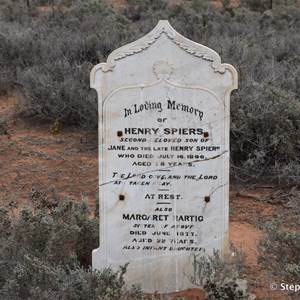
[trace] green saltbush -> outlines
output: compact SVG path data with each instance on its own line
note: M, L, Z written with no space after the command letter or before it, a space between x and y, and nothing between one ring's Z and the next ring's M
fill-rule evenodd
M193 267L194 265L194 273L190 280L194 284L198 285L203 288L206 294L206 299L210 300L225 299L249 299L250 295L247 289L246 281L239 279L243 272L245 257L243 254L239 253L233 248L234 256L228 255L222 258L221 259L219 251L214 251L213 255L201 255L200 257L194 256Z
M274 221L271 221L263 225L266 235L260 239L258 248L259 252L258 262L263 266L263 268L282 281L291 282L291 283L300 281L300 231L293 231L289 229L285 229L282 223Z
M97 116L97 106L94 92L88 88L89 84L88 79L81 70L83 67L87 72L89 65L87 64L80 65L80 68L63 61L57 61L51 65L49 64L39 67L35 67L25 70L20 76L19 84L22 88L24 96L28 99L27 104L27 110L31 110L33 114L37 113L41 115L46 119L51 120L55 120L75 125L82 124L80 125L92 126ZM88 114L91 117L87 118Z
M109 269L98 271L90 269L92 250L98 246L98 220L91 215L86 201L75 203L71 201L65 201L61 203L45 203L37 200L32 207L24 207L18 216L13 217L10 209L0 208L0 298L9 300L30 299L66 299L105 299L109 300L130 299L141 299L141 291L137 286L128 291L124 284L124 275L126 271L126 266L122 267L116 273Z

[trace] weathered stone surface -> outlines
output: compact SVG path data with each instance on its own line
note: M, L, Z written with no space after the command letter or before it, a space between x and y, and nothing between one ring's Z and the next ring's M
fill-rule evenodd
M127 284L141 282L145 291L152 292L170 292L185 289L191 286L189 279L193 270L192 265L193 255L201 255L204 251L211 254L214 248L225 252L228 246L228 199L229 177L229 100L230 92L237 87L237 73L233 67L222 63L217 53L210 49L185 38L175 31L167 21L161 21L150 33L139 40L118 49L111 53L106 63L102 63L94 67L91 73L91 87L97 90L99 103L99 164L100 208L100 247L93 252L93 268L111 267L115 268L128 262Z

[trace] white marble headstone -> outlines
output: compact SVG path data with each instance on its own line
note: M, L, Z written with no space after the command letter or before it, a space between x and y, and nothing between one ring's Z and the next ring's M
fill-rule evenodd
M100 198L100 247L93 252L93 267L99 269L110 267L115 269L129 262L126 278L128 284L141 282L144 290L150 292L168 292L182 290L192 286L188 278L194 273L192 263L194 255L209 254L215 249L224 253L228 247L229 142L229 99L231 91L237 88L237 72L231 65L221 63L219 55L211 49L187 39L175 31L167 21L160 21L152 31L141 39L117 49L109 55L106 63L102 63L94 67L91 73L91 87L97 90L99 105L99 176Z

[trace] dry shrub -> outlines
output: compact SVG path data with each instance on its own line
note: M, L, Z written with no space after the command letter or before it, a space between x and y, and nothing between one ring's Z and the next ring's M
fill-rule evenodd
M126 266L115 272L110 269L105 269L101 271L92 270L90 266L92 250L98 246L98 219L92 216L86 201L75 203L71 201L64 201L51 205L46 204L23 208L19 216L13 217L10 209L0 208L0 299L12 299L16 300L25 299L105 299L117 300L122 299L141 299L141 290L136 286L128 290L125 286L124 277Z
M9 134L8 129L8 125L6 120L0 117L0 135L7 135Z
M211 300L224 299L252 299L253 295L249 294L246 280L239 279L243 276L244 269L245 257L243 253L239 253L232 245L231 250L232 250L231 254L221 257L219 251L214 251L212 255L207 255L204 253L198 256L194 256L193 266L194 268L194 273L190 279L192 283L203 288L206 294L205 299Z
M259 252L258 262L261 264L264 269L283 282L299 282L300 278L300 235L299 231L294 231L287 229L286 230L281 222L271 221L264 225L265 235L259 242L258 248Z
M50 120L54 120L73 125L80 125L91 126L95 125L97 118L97 106L94 93L88 87L88 79L84 74L80 68L84 68L88 71L88 65L83 65L80 67L73 66L63 61L59 61L55 64L37 68L35 67L28 69L20 75L20 83L24 96L27 100L27 109L42 116L46 119Z

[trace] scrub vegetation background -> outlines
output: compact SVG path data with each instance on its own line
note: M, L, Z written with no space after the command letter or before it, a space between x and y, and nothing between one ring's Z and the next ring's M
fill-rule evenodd
M214 9L208 1L186 1L182 4L157 0L128 0L125 7L114 9L102 0L31 0L23 1L3 0L1 6L0 53L0 91L2 95L16 90L20 92L23 103L20 108L25 114L38 114L47 120L58 121L63 124L96 127L97 123L96 93L89 89L89 73L93 65L105 61L109 53L121 46L137 39L149 32L160 19L168 19L174 28L184 36L210 47L220 54L222 61L232 64L237 69L239 76L239 89L232 94L231 109L231 164L233 177L245 180L255 179L273 181L283 184L298 184L300 174L299 162L300 144L300 109L299 96L300 92L299 35L300 9L298 1L268 1L242 0L239 8L232 9L228 0L222 0L222 9ZM272 9L268 9L273 2Z
M288 0L241 0L238 7L233 8L228 0L220 0L220 7L214 8L209 1L196 1L127 0L116 9L103 0L1 0L0 5L0 96L17 96L18 102L16 115L31 118L37 116L40 122L49 122L52 133L67 129L89 130L97 128L97 106L96 93L89 88L89 72L94 65L105 60L112 51L147 34L157 23L159 19L167 19L179 33L218 52L224 62L232 64L239 73L239 89L231 95L231 178L235 182L269 184L291 189L287 194L285 205L292 207L292 213L288 216L296 228L287 227L280 222L263 224L266 235L261 239L259 247L259 262L265 270L292 282L300 282L299 219L300 136L300 1ZM43 196L31 193L32 205L15 214L16 207L0 207L0 299L141 299L142 295L140 288L136 286L129 290L125 288L123 277L126 265L116 273L109 270L96 272L89 269L91 249L98 248L98 214L89 211L87 203L76 204L68 201L50 201ZM0 135L9 137L11 120L4 115L0 120ZM226 285L226 281L215 288ZM208 292L213 293L211 285ZM27 155L22 149L21 155Z

